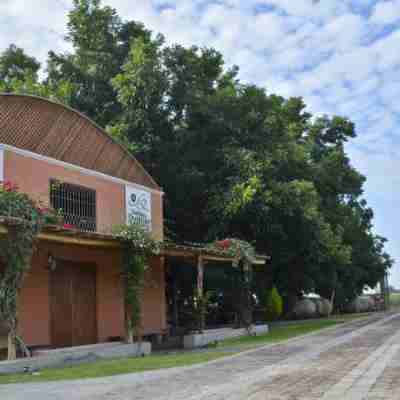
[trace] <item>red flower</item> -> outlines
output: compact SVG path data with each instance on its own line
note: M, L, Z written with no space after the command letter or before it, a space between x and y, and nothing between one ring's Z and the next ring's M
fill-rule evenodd
M13 191L17 189L17 185L16 187L11 181L8 180L3 182L3 189L8 192L9 192Z
M71 224L69 224L65 223L64 225L63 223L63 228L66 229L74 229L74 226Z
M228 249L231 245L231 241L228 239L224 239L226 240L218 241L217 244L218 246L223 248L224 249Z

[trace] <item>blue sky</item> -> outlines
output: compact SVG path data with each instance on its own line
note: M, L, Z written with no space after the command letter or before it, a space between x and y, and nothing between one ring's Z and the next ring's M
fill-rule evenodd
M400 0L174 0L104 0L104 4L114 6L124 19L140 20L150 29L165 34L169 41L189 45L194 44L212 46L223 53L228 65L237 64L240 68L240 79L264 86L268 91L287 96L303 96L311 112L318 114L338 114L348 116L356 123L358 138L348 146L354 165L368 177L365 196L375 211L375 230L389 239L387 248L394 258L400 259L400 215L397 196L400 181ZM0 0L0 52L11 43L15 43L40 60L45 60L48 50L68 51L68 44L63 40L66 24L66 13L71 6L72 0ZM391 282L400 288L400 272L396 265L392 271Z

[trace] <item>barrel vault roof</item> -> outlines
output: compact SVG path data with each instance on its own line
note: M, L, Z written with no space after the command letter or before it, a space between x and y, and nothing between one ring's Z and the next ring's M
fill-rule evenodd
M0 143L9 145L72 164L157 190L161 189L139 162L122 146L91 120L79 112L59 103L44 98L28 95L0 94Z

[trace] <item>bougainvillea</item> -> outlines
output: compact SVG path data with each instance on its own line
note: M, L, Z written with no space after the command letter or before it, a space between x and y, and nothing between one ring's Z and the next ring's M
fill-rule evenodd
M9 347L8 358L12 359L16 358L16 349L18 342L24 343L17 336L18 319L17 306L18 293L22 285L24 276L30 266L31 257L34 250L34 242L42 223L41 213L34 202L27 195L18 192L18 188L8 181L0 184L0 216L17 219L14 224L8 227L6 235L1 236L0 241L0 256L1 260L4 265L4 270L0 278L0 318L6 326L9 332Z
M0 276L0 318L6 326L9 332L8 359L16 359L16 348L19 346L27 356L29 352L22 339L17 335L18 321L18 312L17 308L18 294L22 286L26 273L30 267L32 255L35 249L35 243L37 236L44 225L56 223L61 215L50 208L42 207L40 203L34 201L26 194L19 192L18 187L10 181L0 182L0 217L8 219L7 232L0 237L0 258L5 269Z
M134 334L139 340L141 336L140 330L141 316L141 299L145 281L145 273L148 267L148 261L151 256L156 255L160 253L161 243L153 239L150 233L143 227L137 224L130 224L126 225L121 225L114 227L113 234L122 244L122 269L121 276L124 290L125 302L125 311L126 339L128 343L132 343L134 339Z
M222 251L234 257L233 265L237 267L241 261L248 264L252 264L254 262L256 254L254 247L249 243L245 241L233 238L227 238L223 240L218 240L212 243L207 247L214 249Z
M252 324L252 306L251 295L252 265L255 261L256 256L256 252L253 246L249 243L245 241L233 238L227 238L223 240L218 240L210 244L208 247L212 249L221 251L233 257L232 265L235 267L240 269L240 281L236 289L238 324L245 327L250 333Z

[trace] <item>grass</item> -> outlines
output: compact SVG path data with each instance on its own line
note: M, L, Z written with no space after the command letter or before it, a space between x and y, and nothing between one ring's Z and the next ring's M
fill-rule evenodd
M273 326L268 334L257 336L246 336L224 340L218 344L218 347L237 347L241 349L246 349L259 346L281 342L292 338L310 333L326 328L334 326L338 324L358 318L361 316L348 316L344 317L343 316L320 320L311 320L306 322L302 322L279 326Z
M4 384L47 381L83 379L88 378L94 378L146 371L151 370L193 365L217 359L232 354L231 352L209 351L205 352L193 352L166 354L159 355L155 354L141 358L132 358L111 360L99 361L92 363L56 369L45 369L41 370L39 375L24 374L0 375L0 384Z
M291 338L313 332L362 317L358 315L349 315L320 320L313 320L286 325L273 327L269 333L254 337L243 337L224 340L218 344L218 351L210 347L207 351L180 352L165 354L154 354L141 358L132 358L100 361L57 369L43 369L38 375L24 374L0 375L0 384L4 384L64 380L70 380L102 377L176 367L193 365L210 361L240 352L250 348L284 341Z
M390 305L395 307L399 307L400 305L400 293L391 293L390 296Z

